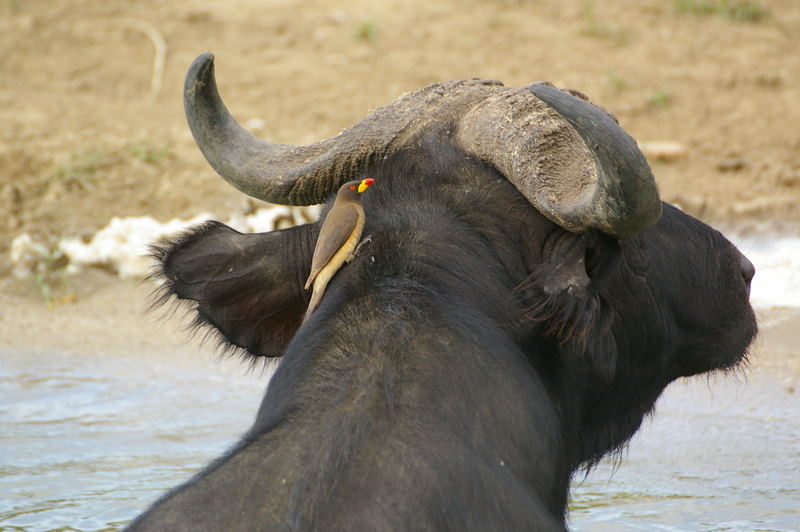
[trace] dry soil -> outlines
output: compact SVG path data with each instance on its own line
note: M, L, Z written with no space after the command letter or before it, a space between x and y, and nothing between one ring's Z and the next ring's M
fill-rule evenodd
M183 117L181 87L186 68L201 51L215 52L219 87L232 113L256 134L273 141L306 144L331 136L402 94L434 81L472 77L498 79L511 86L543 80L580 90L611 111L641 144L668 141L680 144L677 154L660 156L647 151L665 199L706 220L732 227L765 222L787 231L800 226L800 9L797 0L750 1L686 0L437 0L354 0L346 3L329 0L260 0L171 2L164 0L52 0L45 2L6 0L0 8L0 277L9 276L9 241L24 231L50 246L63 236L89 236L115 215L151 215L162 220L209 211L220 216L257 205L215 176L194 144ZM0 286L17 294L28 289L7 278Z

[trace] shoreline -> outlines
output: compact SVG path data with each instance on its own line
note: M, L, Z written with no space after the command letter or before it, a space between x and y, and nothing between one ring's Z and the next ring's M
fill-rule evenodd
M150 281L120 279L102 271L91 271L75 277L72 301L48 305L40 295L32 293L33 285L26 289L19 280L7 279L0 281L0 304L7 310L0 314L0 352L22 352L34 356L39 353L50 352L78 355L84 352L103 352L110 356L139 356L149 359L180 354L189 354L220 357L214 342L203 342L204 332L194 333L186 329L187 313L179 306L147 311L156 285ZM755 307L760 331L751 349L746 374L764 371L776 374L789 389L800 384L800 349L797 332L800 328L800 307Z

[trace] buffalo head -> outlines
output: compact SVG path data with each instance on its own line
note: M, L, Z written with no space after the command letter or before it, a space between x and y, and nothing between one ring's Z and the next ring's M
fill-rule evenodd
M609 114L576 93L541 84L509 89L494 81L470 80L432 85L405 96L332 139L300 147L258 141L234 122L219 98L208 53L196 60L186 78L185 106L194 137L216 172L247 194L272 202L302 204L326 202L343 182L373 176L376 184L363 199L369 244L334 276L317 311L300 326L309 297L304 289L319 224L260 234L241 234L221 224L210 222L157 249L165 295L193 302L197 324L215 329L224 343L256 357L283 356L251 430L227 455L157 503L131 529L454 529L563 529L570 474L626 443L668 383L680 377L735 366L744 356L757 328L747 295L753 266L718 232L661 201L648 165L636 145Z

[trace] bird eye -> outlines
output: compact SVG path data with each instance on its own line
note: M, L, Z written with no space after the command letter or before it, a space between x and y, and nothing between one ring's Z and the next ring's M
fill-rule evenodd
M349 188L351 189L349 190L355 190L355 186L353 185L352 184Z

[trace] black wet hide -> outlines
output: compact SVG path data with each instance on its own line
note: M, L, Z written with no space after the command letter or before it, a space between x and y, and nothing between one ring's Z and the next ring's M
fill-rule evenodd
M376 179L362 200L370 243L332 278L319 307L305 324L300 325L309 296L302 288L308 273L318 223L266 234L242 235L219 223L208 223L155 250L165 300L173 296L194 306L196 326L213 328L224 342L253 356L282 356L251 429L228 453L167 495L130 526L132 530L454 530L564 530L571 475L626 445L668 384L679 377L734 367L743 360L758 327L748 300L748 280L739 252L714 229L665 204L662 219L652 228L628 239L614 239L595 231L572 234L540 215L495 168L449 144L441 131L386 158L375 157L358 177Z

